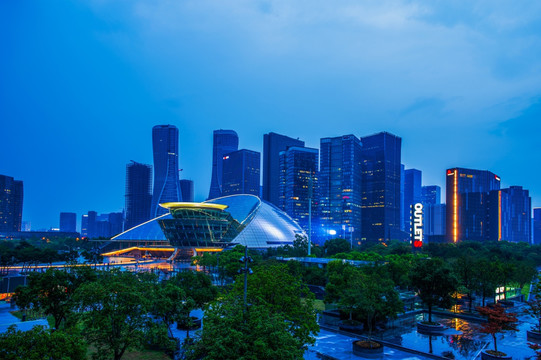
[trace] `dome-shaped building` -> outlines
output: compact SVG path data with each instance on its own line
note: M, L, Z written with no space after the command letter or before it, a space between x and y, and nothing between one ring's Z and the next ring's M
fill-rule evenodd
M114 237L111 241L138 242L161 242L168 241L170 245L176 248L209 249L210 248L221 249L239 244L253 248L261 249L286 245L292 245L296 235L306 236L305 232L292 218L272 204L266 202L253 195L232 195L198 203L167 203L159 205L169 210L169 213L156 218L128 230Z

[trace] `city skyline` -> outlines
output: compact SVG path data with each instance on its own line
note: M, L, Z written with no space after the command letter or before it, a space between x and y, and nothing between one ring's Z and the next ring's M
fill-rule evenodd
M440 185L445 192L445 169L456 167L490 170L502 177L502 187L519 185L530 191L533 207L541 206L541 169L536 151L540 113L541 79L539 49L540 4L482 3L475 7L464 4L396 2L326 4L316 1L308 8L293 0L288 8L280 2L251 3L228 2L218 5L202 1L188 9L184 4L135 2L118 4L106 1L81 4L3 2L0 6L1 47L7 56L0 59L0 115L5 156L0 157L0 173L24 181L23 221L31 221L33 229L57 226L59 212L76 212L79 217L90 210L103 213L120 212L124 205L125 167L130 160L152 165L151 127L169 123L179 128L179 163L181 179L195 180L195 200L204 200L209 192L212 164L212 131L229 128L237 131L241 147L263 153L263 134L274 132L303 140L307 147L319 148L320 138L352 134L361 137L386 130L402 138L402 164L423 171L423 185Z

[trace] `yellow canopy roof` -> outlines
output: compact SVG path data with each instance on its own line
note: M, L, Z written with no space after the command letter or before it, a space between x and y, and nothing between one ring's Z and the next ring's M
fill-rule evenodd
M229 207L227 206L229 205L225 205L210 203L205 203L185 202L170 202L166 203L158 204L162 207L168 209L177 209L181 208L196 209L211 209L222 210L222 211Z

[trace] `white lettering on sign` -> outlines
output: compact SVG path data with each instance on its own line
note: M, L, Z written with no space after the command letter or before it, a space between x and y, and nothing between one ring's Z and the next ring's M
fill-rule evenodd
M422 247L423 237L423 206L421 203L417 203L412 206L413 208L413 245L416 249Z

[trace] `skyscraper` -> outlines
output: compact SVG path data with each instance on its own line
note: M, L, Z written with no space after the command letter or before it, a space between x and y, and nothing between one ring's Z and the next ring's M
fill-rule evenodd
M421 192L422 202L424 205L435 204L440 204L441 202L441 187L436 185L432 185L428 186L423 186Z
M174 125L158 125L153 127L152 135L153 143L154 175L154 186L151 207L151 218L153 218L166 213L168 210L159 206L160 203L183 201L180 189L178 170L179 171L178 149L179 143L179 131Z
M76 213L66 212L62 212L61 211L60 216L59 228L61 232L76 232Z
M304 147L305 143L300 140L281 135L272 132L264 135L263 156L263 189L262 193L263 199L279 207L279 199L280 159L280 152L285 150L290 146Z
M150 219L151 213L152 189L152 167L153 166L132 161L131 163L126 165L125 207L126 209L126 230L140 224Z
M239 139L237 133L232 130L215 130L213 134L213 145L212 174L209 195L208 199L218 198L222 196L222 175L223 159L224 155L238 150Z
M403 215L403 219L404 223L402 229L410 234L411 224L411 206L417 203L422 203L422 171L415 169L406 169L404 173L404 204L402 209Z
M534 208L533 211L533 239L532 243L535 245L541 245L541 208Z
M385 132L361 138L362 146L362 176L363 188L362 201L363 217L362 229L363 233L362 237L363 241L384 242L394 239L401 239L405 236L400 230L400 221L401 217L400 206L400 195L401 137Z
M361 167L362 163L361 152L362 148L361 141L353 134L330 138L321 138L320 143L320 165L319 186L320 199L319 204L319 214L324 237L329 238L339 236L350 240L355 244L359 244L361 240L362 227L361 212L362 180Z
M180 186L182 194L182 198L184 202L194 202L194 182L191 180L183 179L181 180L180 181Z
M89 211L87 214L83 214L82 216L81 225L81 236L84 237L93 238L97 236L98 232L97 220L98 216L97 212L93 211Z
M0 175L0 232L16 232L21 231L23 204L23 182L19 180L16 180L12 177Z
M488 171L460 168L453 168L446 171L446 234L448 241L454 243L465 240L482 241L486 239L489 228L486 223L487 211L487 204L489 200L489 193L493 190L500 190L500 178L492 172Z
M260 152L243 149L227 154L223 156L222 181L222 196L237 194L251 194L259 197L260 177Z
M441 203L441 188L436 185L431 185L429 186L423 186L421 195L422 199L424 216L424 232L427 236L436 235L438 236L445 235L446 227L445 225L446 221L446 205Z
M487 203L487 217L485 222L488 229L485 240L498 241L503 240L513 242L531 242L531 199L529 195L529 191L524 189L520 186L512 186L505 189L490 191Z
M309 228L308 222L309 218L309 198L311 198L312 214L315 214L316 210L317 199L315 189L317 185L318 149L299 147L289 147L287 150L280 152L280 208L295 220L308 234Z

